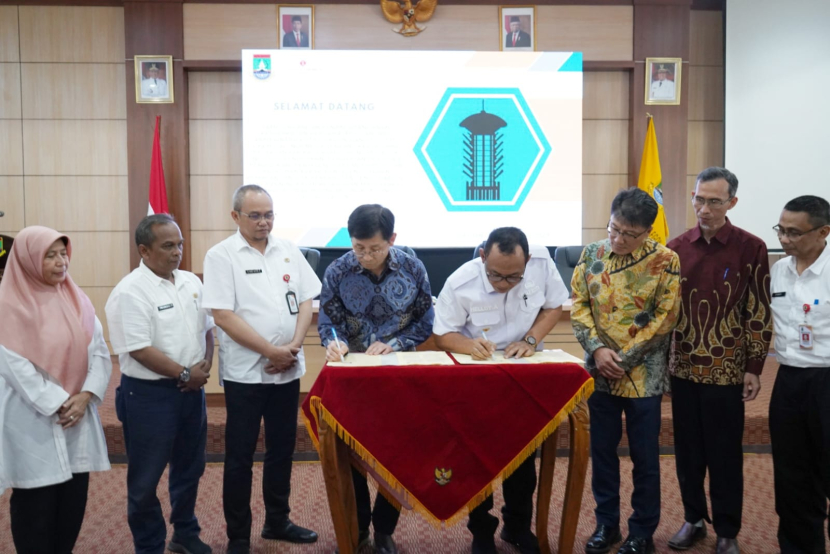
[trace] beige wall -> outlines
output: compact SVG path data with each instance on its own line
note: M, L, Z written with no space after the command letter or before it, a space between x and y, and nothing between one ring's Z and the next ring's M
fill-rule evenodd
M0 205L7 215L0 219L0 232L15 232L28 225L46 225L68 234L74 243L70 273L91 298L107 332L103 307L112 288L129 271L128 256L126 109L124 50L124 16L122 8L100 7L0 6Z

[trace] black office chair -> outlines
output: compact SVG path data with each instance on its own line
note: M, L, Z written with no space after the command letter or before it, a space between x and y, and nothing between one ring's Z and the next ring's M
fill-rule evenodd
M571 282L575 268L579 260L584 248L583 246L569 246L565 247L557 247L554 256L555 265L569 292L572 292L571 287Z
M410 247L407 246L393 245L393 247L399 250L416 259L418 259L418 257L414 250Z
M312 248L300 247L300 249L303 254L314 272L316 273L319 263L321 256L320 251Z

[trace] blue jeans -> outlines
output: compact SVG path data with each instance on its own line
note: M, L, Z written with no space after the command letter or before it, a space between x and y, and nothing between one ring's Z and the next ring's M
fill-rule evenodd
M620 512L620 473L617 449L622 437L622 414L625 414L631 459L633 463L633 482L634 488L631 500L633 512L628 521L628 535L650 539L658 526L660 515L660 488L659 437L661 422L661 396L642 398L624 398L596 391L588 401L591 420L592 489L597 505L595 512L597 524L614 527L619 526Z
M207 422L204 391L194 392L181 392L172 378L153 381L137 379L122 375L121 385L116 392L116 411L123 428L128 459L127 489L128 495L128 521L133 537L136 554L160 554L164 553L167 530L156 491L163 472L169 463L169 493L172 510L171 519L176 536L182 538L198 536L200 529L194 512L199 481L204 472Z

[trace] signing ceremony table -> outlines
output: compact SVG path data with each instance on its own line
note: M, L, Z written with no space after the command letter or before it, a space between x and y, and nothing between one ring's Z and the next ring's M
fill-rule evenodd
M542 448L536 515L536 531L543 554L551 553L547 530L559 425L566 416L570 423L570 449L567 480L558 545L558 554L571 554L581 506L588 456L588 414L584 402L593 390L593 381L579 363L510 363L500 358L481 364L435 352L383 356L371 360L371 367L348 362L357 356L350 354L346 363L326 364L303 404L303 418L319 452L338 546L341 554L352 554L357 546L358 534L351 464L363 469L377 480L385 495L396 504L415 510L436 526L451 525L461 520L537 449Z

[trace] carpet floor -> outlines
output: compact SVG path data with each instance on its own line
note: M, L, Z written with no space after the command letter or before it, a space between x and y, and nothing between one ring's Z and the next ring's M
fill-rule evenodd
M261 485L261 465L254 469L253 522L252 551L256 553L330 554L336 546L328 508L320 463L295 463L292 479L292 518L296 523L316 530L321 537L316 544L302 546L264 540L258 537L263 524L264 513L259 492ZM126 466L118 465L112 471L91 475L89 501L84 525L74 554L127 554L133 551L130 532L126 520ZM774 509L772 457L765 454L747 454L744 461L745 484L743 526L739 539L744 554L775 554L779 552L776 537L778 519ZM463 524L443 530L434 528L417 514L404 512L394 536L402 554L464 554L470 551L471 536ZM197 505L197 515L203 529L201 537L218 554L225 553L226 540L221 498L222 464L210 464L202 480ZM662 495L662 517L655 539L658 552L669 553L667 542L683 522L683 510L679 495L673 456L661 457ZM566 459L557 460L550 533L555 552L566 473ZM594 522L589 468L575 550L576 554L584 553L584 542L593 530ZM0 499L0 554L13 553L9 523L8 499L11 494L9 490ZM632 488L630 459L621 460L623 535L626 527L625 520L631 512L628 502ZM687 551L692 554L713 553L716 539L710 528L710 535L695 548ZM165 473L158 493L166 516L170 516ZM518 551L496 538L499 551L506 554ZM503 504L500 490L496 495L496 510Z

